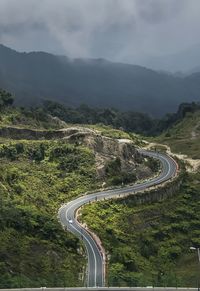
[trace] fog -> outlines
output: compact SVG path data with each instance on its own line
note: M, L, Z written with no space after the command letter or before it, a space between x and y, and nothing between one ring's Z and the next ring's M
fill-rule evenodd
M197 64L199 55L196 52L200 51L199 37L200 33L200 0L0 0L0 43L20 51L37 51L41 50L56 54L64 54L71 58L81 57L84 58L105 58L113 61L139 64L162 69L176 70L183 69L189 69ZM181 61L187 59L186 64Z

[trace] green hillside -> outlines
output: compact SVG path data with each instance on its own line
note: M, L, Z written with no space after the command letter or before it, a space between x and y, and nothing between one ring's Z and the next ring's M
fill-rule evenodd
M139 206L132 205L125 200L122 202L117 201L107 202L103 202L91 205L85 207L82 214L82 218L94 232L98 234L105 248L108 252L109 261L108 268L108 284L118 286L196 286L199 279L199 275L197 253L189 250L190 246L200 247L200 234L199 230L200 212L200 174L198 172L191 174L187 174L179 192L174 193L174 197L158 203L146 204ZM185 117L170 128L160 136L156 138L151 138L151 141L157 142L169 145L173 152L185 154L194 159L200 158L200 111L192 113L187 113Z
M85 256L80 256L80 253L84 254L83 248L80 242L72 235L63 231L57 219L57 211L61 204L70 200L80 194L98 186L95 177L94 155L88 148L72 145L62 141L54 140L47 141L43 140L14 140L11 135L6 138L0 136L0 217L1 221L0 228L0 288L54 286L79 286L83 284L85 269ZM25 129L50 130L59 128L61 124L39 110L26 110L12 107L12 98L6 91L0 91L0 129L8 127ZM8 105L7 99L11 101Z
M155 140L157 141L166 144L170 146L172 151L178 153L185 154L195 159L199 159L200 157L200 111L198 111L194 113L187 113L184 119L171 127Z
M0 136L0 217L1 221L0 228L0 288L55 286L82 286L85 280L86 254L81 242L68 232L64 232L58 221L57 212L61 205L86 192L101 188L102 180L97 178L94 151L76 141L70 143L64 139L55 139L47 140L43 139L35 140L33 135L30 140L14 139L11 133L5 137ZM52 133L56 132L55 130L67 125L63 122L47 114L43 110L16 108L2 103L0 110L0 133L3 128L21 130L42 131ZM107 126L93 125L89 128L97 130L104 136L115 138L132 138L139 143L137 137L112 128ZM120 182L121 171L118 166L117 172L113 167L114 163L110 162L107 166L107 179L111 186L115 177L115 183ZM110 168L114 176L110 177ZM125 177L131 181L130 176Z
M95 179L94 156L87 148L79 147L56 141L19 141L1 140L0 145L0 160L1 158L0 171L1 222L0 231L0 288L23 287L58 286L78 286L83 284L81 277L84 273L85 260L84 256L80 256L80 252L83 253L83 249L78 240L70 234L63 231L60 226L57 220L57 211L61 204L70 200L80 194L97 187L97 182Z
M6 137L0 136L0 216L1 220L0 229L0 288L54 286L80 286L84 285L86 260L84 248L79 240L69 233L64 232L57 219L57 212L60 205L86 192L100 188L102 183L101 179L97 178L94 152L79 141L70 142L66 139L34 139L30 140L14 139L11 135ZM185 176L181 190L171 198L161 202L136 206L126 201L107 201L86 206L83 210L82 218L95 233L100 237L107 252L109 260L107 271L108 276L107 281L108 285L125 286L196 286L198 274L197 269L197 255L189 250L189 246L200 246L199 234L200 208L199 200L200 186L200 174L195 173ZM0 103L0 133L2 128L30 129L54 133L56 129L69 126L58 119L48 114L42 109L31 109L15 108L7 104ZM154 140L171 145L173 150L189 154L197 158L199 149L195 147L199 139L199 123L200 112L187 114L185 118ZM133 182L136 178L122 172L117 159L106 164L106 185L121 184L121 181ZM116 139L121 138L130 138L138 145L142 145L141 137L109 127L97 124L88 126L92 130L98 130L102 135ZM185 146L186 141L191 141L191 147Z
M63 127L59 121L59 120L52 119L49 115L45 114L43 110L41 109L27 109L21 108L7 107L2 110L0 116L0 128L5 127L10 127L8 126L20 128L37 129L41 130L48 129L58 129L62 127Z
M108 284L112 286L182 286L195 287L199 275L198 266L197 253L189 250L189 246L200 246L200 240L199 232L200 222L200 206L199 202L200 184L200 174L196 174L190 176L184 183L180 190L175 196L164 201L140 206L135 206L128 203L124 202L114 201L97 203L84 207L82 218L94 232L98 234L110 258L108 266Z
M129 64L115 63L102 59L78 59L72 60L63 56L58 56L43 52L21 53L0 44L0 87L3 87L15 94L17 103L23 106L32 105L40 105L43 100L53 100L69 106L77 106L84 103L93 107L114 107L121 110L130 110L148 113L155 116L161 116L169 112L175 112L180 102L187 102L191 100L191 91L194 101L199 101L200 97L199 93L200 89L200 73L193 74L185 77L152 70L141 66Z

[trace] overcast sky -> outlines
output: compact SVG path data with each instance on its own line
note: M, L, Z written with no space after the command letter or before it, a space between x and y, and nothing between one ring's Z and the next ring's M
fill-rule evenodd
M27 51L40 50L58 54L64 54L70 57L103 57L111 60L132 63L141 63L150 56L169 55L193 47L200 42L200 0L0 0L0 43L21 51Z

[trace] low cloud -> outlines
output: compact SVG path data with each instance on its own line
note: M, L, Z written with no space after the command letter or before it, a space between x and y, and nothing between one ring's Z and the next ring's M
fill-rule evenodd
M162 55L174 53L194 45L199 41L200 20L199 16L200 2L199 0L98 0L6 0L0 0L0 42L21 51L42 50L59 54L64 54L70 57L102 57L117 61L121 61L133 63L141 63L146 57L151 56Z

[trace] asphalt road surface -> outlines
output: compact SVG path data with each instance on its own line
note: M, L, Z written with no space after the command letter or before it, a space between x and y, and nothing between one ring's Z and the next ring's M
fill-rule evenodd
M69 288L71 287L63 288L48 288L44 287L36 288L28 288L4 289L0 289L2 291L198 291L198 289L197 288L179 287L180 288L172 287L154 287L148 286L150 287L98 287L94 288L94 287L89 288L81 287L75 287Z
M82 196L64 205L60 208L58 213L60 221L64 228L83 240L85 245L88 257L87 277L88 277L87 283L87 287L103 287L105 282L104 281L105 277L104 270L104 263L103 256L96 242L88 232L76 221L75 216L77 210L82 206L89 203L89 202L102 200L108 198L121 197L128 194L133 194L137 192L148 188L152 186L160 184L170 179L176 175L177 169L177 164L172 158L167 155L156 152L141 150L139 150L143 155L152 157L158 159L162 165L160 175L140 184L136 184L133 186L123 187L123 188L98 192Z
M2 291L198 291L198 288L178 287L180 288L172 287L154 287L148 286L150 287L95 287L97 288L91 287L87 288L83 287L75 287L69 288L71 287L63 288L48 288L44 287L36 288L28 288L4 289L0 289Z

